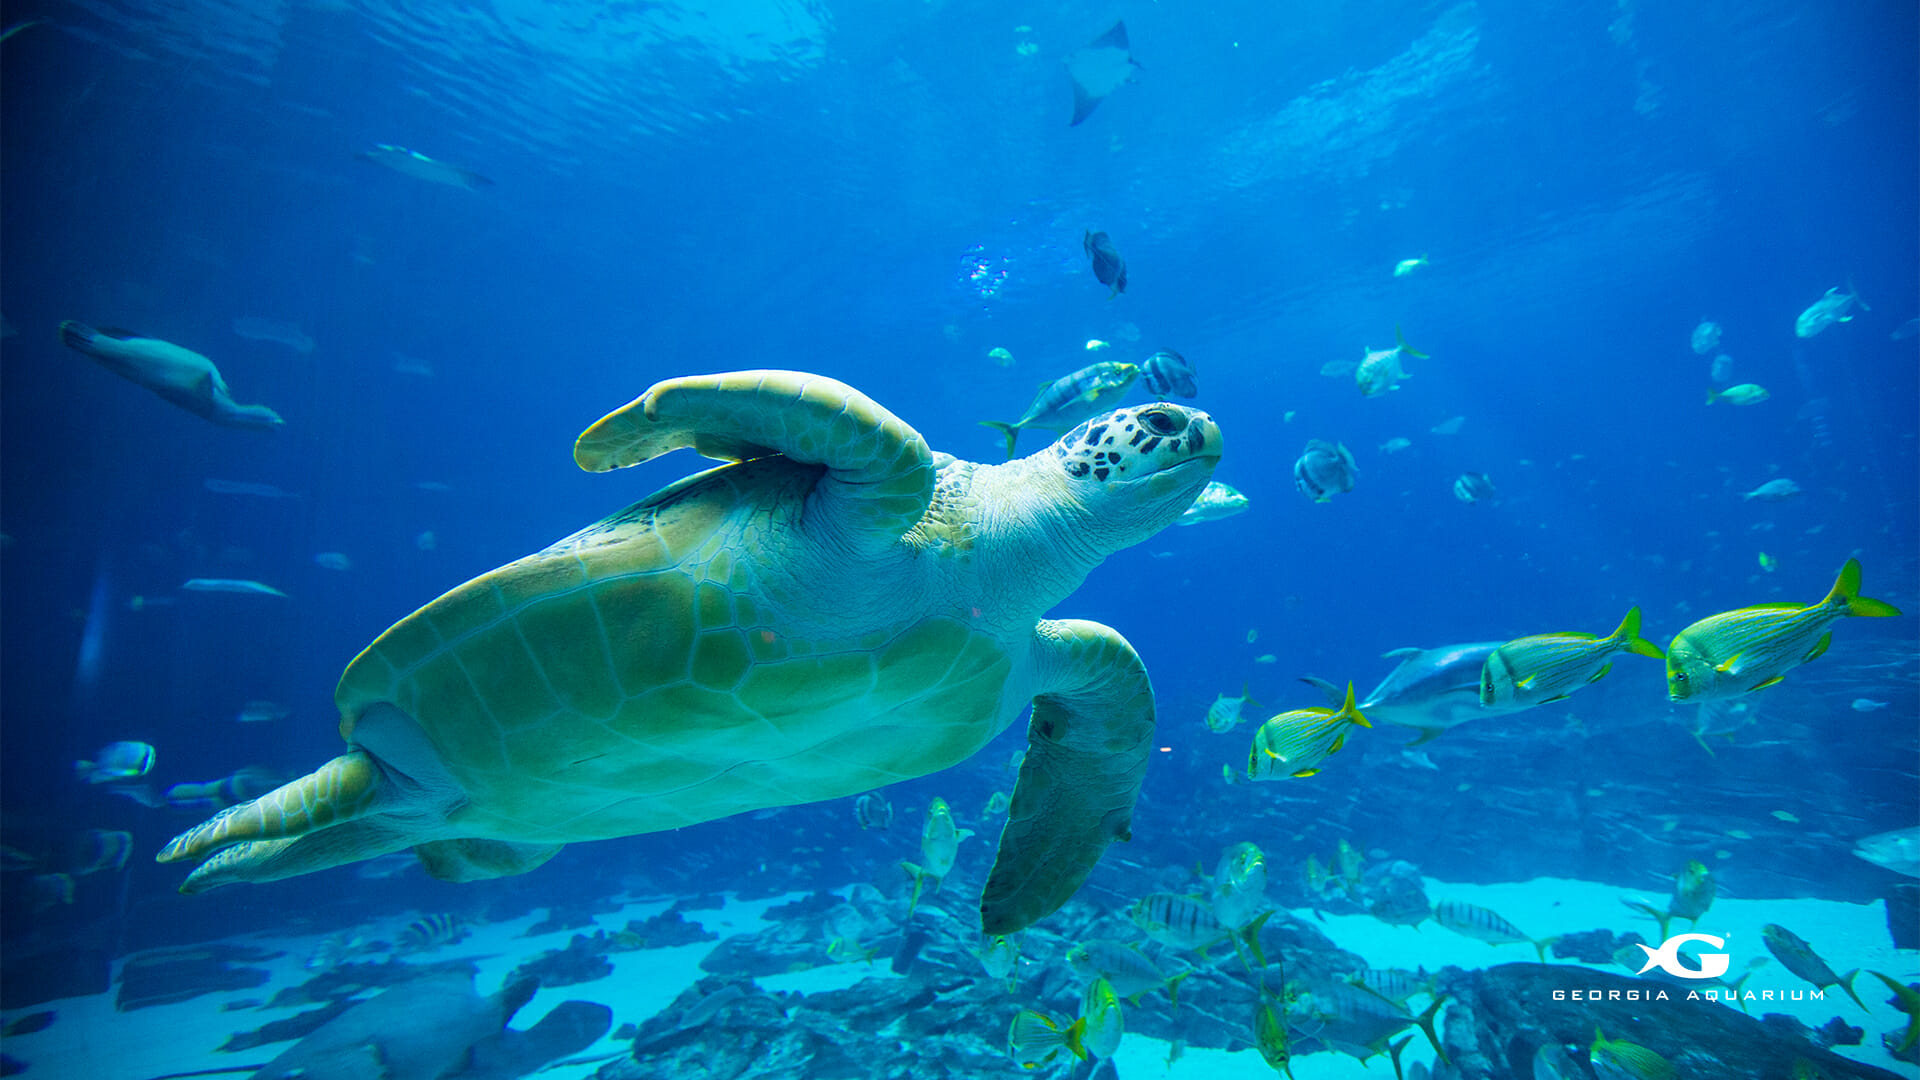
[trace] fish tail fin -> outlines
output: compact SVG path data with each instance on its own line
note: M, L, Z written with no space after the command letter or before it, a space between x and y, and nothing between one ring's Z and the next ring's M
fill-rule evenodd
M1329 704L1336 705L1340 702L1339 688L1334 684L1326 680L1312 676L1304 676L1297 680L1313 686L1322 691L1327 697Z
M1900 615L1900 610L1882 601L1859 596L1861 568L1857 559L1849 558L1841 570L1832 588L1821 604L1844 604L1848 615L1882 617Z
M1744 997L1740 992L1752 975L1752 971L1748 970L1730 985L1736 999L1741 999L1741 1007L1744 1012L1750 1013L1744 1001Z
M1706 405L1712 405L1721 396L1719 392L1710 387L1707 391L1705 402Z
M1692 735L1702 748L1712 757L1717 757L1717 755L1705 741L1701 734L1696 731Z
M1422 359L1430 358L1429 354L1416 350L1408 344L1398 324L1396 324L1395 329L1396 342L1399 349L1407 355Z
M1166 984L1172 1010L1177 1011L1178 1003L1178 984L1192 973L1188 971L1184 971L1168 980Z
M1640 636L1641 620L1641 609L1635 605L1628 612L1612 636L1622 650L1645 656L1656 658L1664 658L1664 652L1656 645Z
M927 879L931 877L919 865L904 861L900 864L903 871L915 882L907 913L910 917L917 905L918 898Z
M1859 294L1857 287L1854 283L1849 272L1846 281L1849 294L1851 294L1854 302L1863 310L1871 311L1870 307Z
M1856 969L1839 978L1838 983L1847 994L1851 998L1865 1011L1871 1011L1857 994L1853 986L1853 982L1861 969Z
M1551 946L1559 940L1559 934L1542 939L1536 940L1529 939L1535 949L1541 963L1547 963L1545 953L1547 948Z
M1006 446L1006 452L1008 460L1013 460L1019 429L1016 425L1004 422L994 421L980 421L982 425L998 430L1003 434Z
M1268 909L1235 933L1239 940L1244 942L1247 950L1251 952L1258 968L1264 968L1268 965L1260 942L1260 932L1274 911Z
M1346 690L1344 702L1340 710L1339 715L1360 726L1371 728L1372 724L1367 719L1357 708L1354 685L1350 680Z
M1447 995L1441 994L1436 996L1426 1010L1415 1018L1415 1022L1425 1034L1442 1063L1452 1064L1437 1036L1434 1026L1434 1020L1442 1005L1447 999Z
M1073 1053L1082 1061L1089 1061L1089 1055L1082 1043L1082 1037L1086 1028L1086 1019L1082 1017L1077 1019L1063 1032L1063 1045Z

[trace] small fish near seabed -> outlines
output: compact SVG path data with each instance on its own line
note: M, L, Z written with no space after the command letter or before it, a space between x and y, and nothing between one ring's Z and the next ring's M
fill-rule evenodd
M914 887L908 910L911 914L926 883L931 880L933 889L938 890L941 882L952 870L960 843L974 834L972 830L958 828L948 805L943 798L935 797L929 805L922 840L922 865L904 861L901 866L913 880Z
M1097 279L1101 284L1110 286L1109 299L1125 292L1128 284L1126 260L1120 255L1107 232L1088 230L1083 232L1083 248Z
M1912 827L1875 834L1856 841L1852 853L1857 857L1905 876L1920 878L1920 827Z
M996 429L1004 435L1008 459L1012 460L1019 432L1030 427L1065 432L1109 407L1105 404L1117 400L1141 373L1138 365L1116 361L1100 361L1082 368L1042 386L1038 394L1024 414L1014 422L982 421L982 425Z
M1851 308L1856 305L1863 311L1872 310L1858 295L1853 285L1849 280L1846 293L1841 291L1839 286L1830 287L1825 294L1797 316L1795 324L1795 335L1801 338L1809 338L1818 334L1836 323L1852 321Z
M184 582L180 587L183 591L194 592L221 593L286 598L287 594L282 591L257 581L246 579L204 578L193 578Z
M156 754L155 748L150 744L137 741L117 741L104 746L93 760L81 759L74 762L75 773L79 779L91 784L108 784L134 779L145 775L152 769Z
M1451 489L1456 499L1468 504L1493 501L1497 494L1497 489L1487 474L1479 472L1468 472L1463 474L1454 481Z
M1175 521L1175 525L1187 526L1224 519L1245 512L1249 506L1248 498L1232 486L1216 480L1209 483L1196 498L1194 503Z
M377 164L418 180L469 190L478 190L493 184L492 180L476 172L439 161L417 152L392 144L379 144L369 150L354 156L359 160Z
M1076 126L1083 122L1107 96L1131 81L1141 66L1133 59L1124 22L1116 22L1110 29L1081 48L1069 53L1064 61L1074 89L1074 111L1070 126Z
M1611 669L1613 655L1622 651L1661 659L1665 655L1658 646L1640 636L1641 612L1638 606L1630 609L1613 634L1603 639L1592 634L1569 632L1532 635L1507 642L1488 656L1481 678L1481 704L1521 708L1563 700L1579 689L1605 676Z
M1666 650L1669 698L1673 702L1699 702L1732 697L1778 684L1789 671L1824 654L1832 641L1831 624L1848 616L1888 617L1902 614L1889 603L1859 596L1861 570L1858 560L1848 558L1828 595L1816 604L1766 604L1713 615L1693 623L1675 637Z
M893 809L889 801L877 792L868 792L858 797L855 802L855 819L862 830L888 830L893 819Z
M1372 724L1356 705L1351 681L1340 708L1313 708L1294 710L1271 717L1256 731L1249 753L1247 775L1248 780L1275 780L1310 777L1319 772L1321 763L1343 748L1347 733L1355 725L1371 728Z
M1425 359L1429 355L1411 348L1397 324L1395 330L1396 346L1381 350L1363 349L1364 355L1355 370L1355 382L1363 396L1373 397L1398 388L1400 380L1410 378L1401 365L1402 355Z
M211 422L234 428L273 429L285 423L273 409L263 405L243 405L236 402L218 368L205 356L166 341L134 335L124 331L100 330L69 320L60 324L61 339L68 347L96 361L109 370L148 389L164 399Z
M1691 331L1690 342L1692 350L1698 355L1708 355L1717 349L1722 339L1723 333L1722 329L1717 323L1704 319Z
M1143 385L1149 393L1160 399L1171 397L1193 398L1197 396L1197 372L1194 366L1180 354L1171 350L1160 350L1152 354L1143 364Z
M237 336L251 340L265 341L284 345L301 354L312 353L315 348L315 340L302 331L298 325L289 321L253 316L242 316L234 319L231 326Z
M1743 501L1759 500L1765 502L1776 502L1785 501L1802 494L1802 489L1796 482L1788 478L1777 478L1762 484L1751 491L1742 494Z
M1205 718L1205 723L1209 730L1217 734L1227 733L1244 721L1245 707L1259 708L1259 704L1249 697L1247 687L1243 684L1242 696L1232 697L1222 694L1210 705Z
M1329 502L1334 494L1352 492L1358 471L1351 452L1342 444L1329 443L1319 439L1311 439L1293 467L1297 489L1318 504Z
M1750 406L1759 404L1769 399L1770 393L1761 385L1750 383L1744 383L1730 387L1723 391L1708 389L1705 404L1711 405L1719 401L1725 401L1736 406Z

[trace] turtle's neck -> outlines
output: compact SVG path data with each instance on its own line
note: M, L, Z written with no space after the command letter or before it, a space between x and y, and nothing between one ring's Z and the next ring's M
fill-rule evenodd
M994 594L1010 597L1037 617L1070 595L1111 551L1098 541L1102 534L1087 509L1073 497L1055 461L1041 454L996 465L973 465L970 489L972 517L982 541L975 550L982 584Z

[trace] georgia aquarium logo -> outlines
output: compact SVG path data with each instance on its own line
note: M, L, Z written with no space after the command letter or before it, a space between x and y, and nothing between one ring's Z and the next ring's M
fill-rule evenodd
M1724 938L1705 934L1690 933L1669 937L1657 950L1644 944L1638 946L1647 954L1647 961L1636 974L1643 974L1656 967L1675 977L1689 979L1717 979L1727 974L1731 958L1725 953L1695 953L1700 965L1698 969L1689 968L1682 962L1680 948L1682 944L1692 941L1702 942L1716 949L1724 948Z

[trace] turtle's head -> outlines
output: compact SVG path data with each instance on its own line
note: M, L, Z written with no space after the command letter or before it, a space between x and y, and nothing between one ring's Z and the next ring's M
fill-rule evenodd
M1206 412L1164 402L1118 409L1078 425L1046 451L1057 459L1072 498L1088 512L1082 527L1095 545L1109 552L1140 542L1178 519L1210 481L1223 449L1219 427Z

